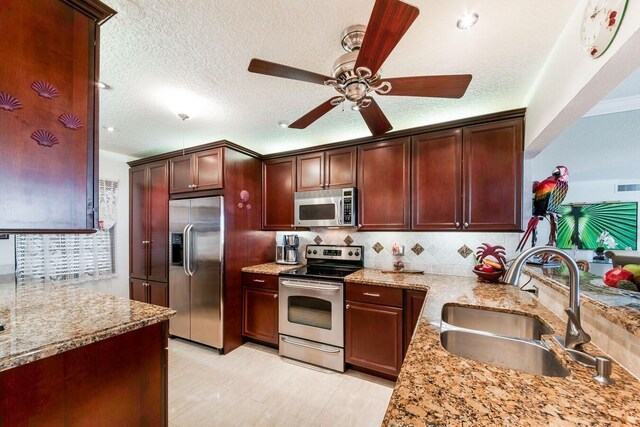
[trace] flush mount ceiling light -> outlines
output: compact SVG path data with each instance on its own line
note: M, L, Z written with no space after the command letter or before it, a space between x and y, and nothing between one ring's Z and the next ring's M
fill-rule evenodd
M460 29L468 29L475 25L479 18L479 15L476 13L470 13L463 15L457 22L457 27Z
M281 121L277 124L282 128L288 128L289 126L289 124L288 123L284 121Z
M111 86L103 82L98 82L97 85L100 89L111 89Z

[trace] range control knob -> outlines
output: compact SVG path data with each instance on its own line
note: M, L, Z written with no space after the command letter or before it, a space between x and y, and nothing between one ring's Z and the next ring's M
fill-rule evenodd
M317 254L317 250L313 250L313 253L314 255Z
M309 250L308 249L307 254L311 254L312 252L313 251Z
M355 256L359 256L360 255L359 252L355 252Z
M353 252L351 251L349 251L348 254L349 256L353 256Z

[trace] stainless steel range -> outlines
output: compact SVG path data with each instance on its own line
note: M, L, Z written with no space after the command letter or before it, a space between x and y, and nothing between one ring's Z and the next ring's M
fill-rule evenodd
M279 328L280 340L279 351L280 355L342 372L344 371L344 277L363 268L363 246L354 246L308 245L304 252L308 265L279 275Z

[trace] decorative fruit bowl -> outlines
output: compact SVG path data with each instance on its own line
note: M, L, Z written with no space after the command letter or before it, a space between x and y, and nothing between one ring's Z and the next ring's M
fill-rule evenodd
M473 272L477 275L480 280L488 282L498 282L505 272L504 270L490 272L486 272L479 270L474 269Z

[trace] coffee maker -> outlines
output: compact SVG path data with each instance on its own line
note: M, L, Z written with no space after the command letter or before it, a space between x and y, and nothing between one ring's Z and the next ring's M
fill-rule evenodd
M299 239L298 235L292 234L290 235L284 235L283 240L283 245L276 245L276 263L281 264L298 264L299 260Z

